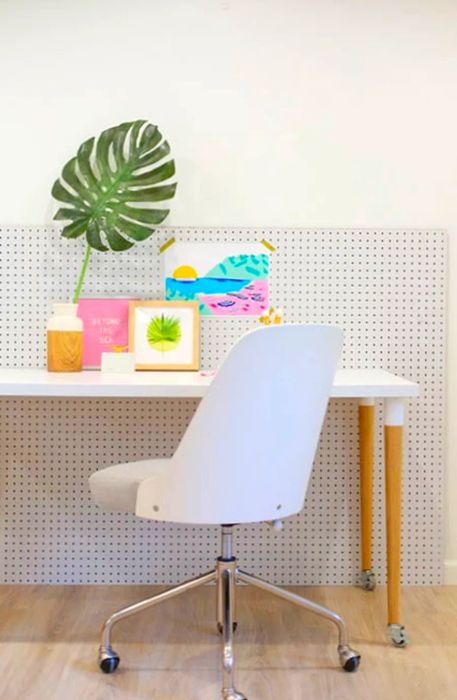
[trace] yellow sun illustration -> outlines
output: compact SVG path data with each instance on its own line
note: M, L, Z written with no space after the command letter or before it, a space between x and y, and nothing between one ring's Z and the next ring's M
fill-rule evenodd
M197 279L198 275L197 271L192 266L186 265L180 265L173 273L173 279L179 279L184 280Z

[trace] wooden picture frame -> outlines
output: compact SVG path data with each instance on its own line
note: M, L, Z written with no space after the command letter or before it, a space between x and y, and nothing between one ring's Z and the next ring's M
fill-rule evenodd
M199 370L199 302L153 300L149 301L130 301L129 308L129 351L135 353L135 370Z

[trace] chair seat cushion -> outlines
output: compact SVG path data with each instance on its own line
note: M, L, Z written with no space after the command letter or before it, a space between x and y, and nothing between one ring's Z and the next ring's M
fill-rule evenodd
M122 464L105 468L93 473L89 479L89 483L92 496L97 505L106 510L111 510L135 513L138 487L144 479L156 476L166 470L171 460L167 459L158 459L154 460L147 460Z

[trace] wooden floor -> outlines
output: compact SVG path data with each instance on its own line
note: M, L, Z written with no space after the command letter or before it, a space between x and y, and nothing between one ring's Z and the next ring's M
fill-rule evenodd
M121 657L121 665L113 676L102 675L96 664L99 628L105 617L117 608L151 594L151 589L137 586L108 587L2 586L0 592L0 699L9 700L218 700L220 696L220 640L214 626L214 588L199 589L120 624L115 633L115 647ZM457 587L405 589L403 597L404 616L413 642L406 650L393 648L385 640L385 591L379 587L373 594L354 588L293 589L345 615L350 625L352 644L364 655L359 673L347 674L340 670L336 652L336 636L332 625L262 592L246 588L240 588L238 614L240 626L236 636L237 686L252 700L454 700L457 696Z

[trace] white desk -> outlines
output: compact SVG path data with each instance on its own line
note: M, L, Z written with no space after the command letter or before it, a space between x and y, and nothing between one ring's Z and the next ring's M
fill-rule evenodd
M213 376L203 376L198 372L138 372L126 374L105 374L98 371L85 371L78 373L49 373L45 370L13 369L0 369L0 396L81 397L129 397L147 397L154 398L173 397L178 398L203 397L211 383ZM336 374L331 395L334 398L395 398L418 396L419 388L417 384L387 372L379 370L339 370Z
M387 531L388 611L389 632L394 645L405 646L406 634L400 622L400 553L401 531L401 490L403 455L403 432L405 416L404 399L419 396L419 386L415 383L384 371L376 370L339 370L336 374L331 394L331 398L354 398L359 400L360 468L361 513L362 585L366 590L373 590L375 583L371 558L373 466L374 458L375 398L384 399L386 511ZM182 398L200 398L204 396L214 376L204 376L197 372L139 372L128 374L105 374L95 371L86 371L79 373L51 374L44 370L0 369L0 396L27 397Z

